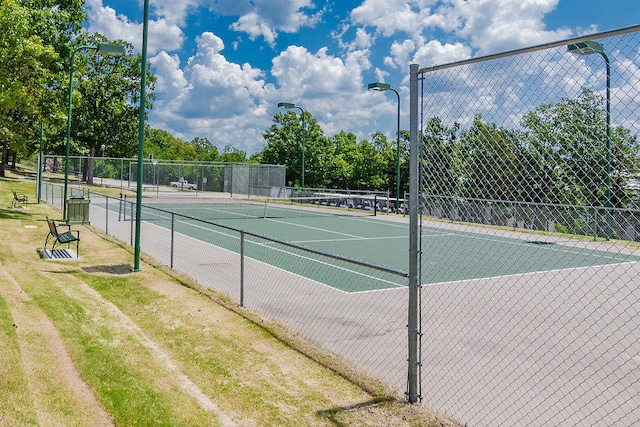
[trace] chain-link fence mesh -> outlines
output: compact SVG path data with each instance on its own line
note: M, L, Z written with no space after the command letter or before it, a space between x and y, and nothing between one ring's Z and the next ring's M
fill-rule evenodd
M473 425L613 425L640 425L640 249L640 153L637 133L640 129L639 63L640 33L634 28L464 62L421 70L420 164L421 262L421 394L424 401Z
M259 196L277 196L284 191L286 179L286 170L285 166L242 163L218 163L214 164L200 163L188 163L161 161L153 161L145 162L143 169L143 183L164 186L180 187L182 182L188 182L196 185L197 189L202 191L221 192L236 194ZM136 181L137 162L130 162L130 174L132 183Z
M283 197L288 193L285 187L286 179L286 166L276 165L245 163L197 162L159 160L151 159L144 161L142 169L142 183L145 190L173 187L184 189L184 183L193 183L198 191L221 192L254 196ZM81 183L90 181L88 176L91 172L94 185L106 185L132 189L136 188L138 162L134 159L76 156L69 156L68 179L70 183ZM43 169L49 177L63 177L65 172L65 156L44 156Z

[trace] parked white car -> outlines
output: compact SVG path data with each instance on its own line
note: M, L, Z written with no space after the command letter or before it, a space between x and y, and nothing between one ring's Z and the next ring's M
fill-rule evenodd
M177 181L171 182L168 184L172 187L178 187L184 189L190 189L197 190L197 184L191 183L190 183L186 180L182 180L184 181Z

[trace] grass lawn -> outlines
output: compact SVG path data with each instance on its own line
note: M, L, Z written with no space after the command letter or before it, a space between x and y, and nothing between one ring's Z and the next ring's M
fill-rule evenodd
M193 281L161 266L143 255L141 272L132 273L133 249L88 226L79 226L81 240L78 260L48 261L39 255L48 232L45 216L60 220L61 212L44 203L37 204L34 181L23 179L29 171L17 170L0 179L0 316L0 426L59 425L276 426L459 426L455 421L429 411L425 405L407 405L400 393L352 368L349 364L296 337L278 324L267 322L223 296L197 286ZM11 208L12 190L29 195L28 207Z

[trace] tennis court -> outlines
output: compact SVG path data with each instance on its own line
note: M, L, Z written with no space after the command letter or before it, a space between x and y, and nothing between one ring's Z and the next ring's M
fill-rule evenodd
M248 256L339 290L348 293L375 291L404 287L408 284L405 278L395 275L376 274L375 277L351 264L335 260L328 263L327 258L254 236L263 236L305 247L320 252L332 254L404 271L408 271L409 229L408 218L383 215L374 216L370 213L328 206L313 207L283 206L270 210L262 202L245 205L240 201L219 203L189 201L144 203L143 219L169 229L172 223L169 211L177 213L174 219L175 231L233 252L240 251L238 229L247 232L245 242ZM462 227L446 222L433 222L428 226L422 226L422 248L428 248L428 252L422 254L422 282L426 285L554 271L594 266L611 265L637 261L640 257L630 253L608 252L587 242L516 232L496 233L494 229L478 227ZM286 252L287 256L273 258L272 251ZM196 219L196 218L215 222L219 227ZM346 281L344 275L351 276Z

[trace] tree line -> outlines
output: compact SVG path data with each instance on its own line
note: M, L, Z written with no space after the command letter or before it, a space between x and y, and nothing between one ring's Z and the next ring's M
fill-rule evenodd
M302 186L302 158L304 141L304 156L305 188L327 188L361 190L390 190L396 189L397 141L390 142L382 132L376 132L371 135L371 140L363 139L359 141L355 134L343 130L332 137L326 137L314 117L305 111L300 118L293 110L274 115L272 124L263 134L266 144L260 152L252 157L256 162L272 164L283 164L287 166L287 185L293 187ZM401 131L400 140L400 167L401 191L408 191L409 135L407 131Z
M640 203L638 192L631 183L640 181L640 145L636 135L622 125L611 125L608 145L606 118L603 97L586 88L574 99L566 98L555 104L543 104L524 115L516 129L488 122L478 115L464 129L458 121L448 125L438 116L427 119L419 136L421 170L420 181L423 193L456 198L539 203L580 206L607 206L621 208L637 207ZM272 126L262 133L267 145L252 158L259 162L287 165L287 185L297 186L301 185L303 140L305 161L305 187L369 190L387 190L394 196L396 174L396 141L390 141L380 132L373 133L370 140L358 140L354 134L343 131L332 137L325 137L315 119L306 110L301 118L292 111L274 115ZM400 130L400 179L401 195L409 189L409 131Z
M423 138L423 191L427 194L496 201L509 201L595 207L635 208L639 205L638 192L630 183L639 178L640 164L640 147L637 136L623 126L610 125L610 139L607 145L606 116L603 97L585 88L576 99L562 99L558 104L544 104L524 115L517 130L487 122L477 115L468 129L461 130L459 122L447 127L439 118L431 118L425 127Z

